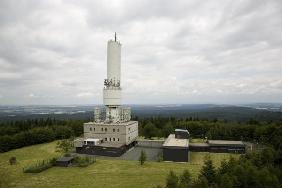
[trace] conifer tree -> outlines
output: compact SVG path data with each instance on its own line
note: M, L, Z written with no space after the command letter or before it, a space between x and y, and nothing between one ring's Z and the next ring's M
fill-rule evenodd
M205 159L204 164L202 168L200 173L200 177L205 177L207 180L209 184L210 185L215 182L216 174L215 168L214 168L212 160L211 160L209 156L208 158Z

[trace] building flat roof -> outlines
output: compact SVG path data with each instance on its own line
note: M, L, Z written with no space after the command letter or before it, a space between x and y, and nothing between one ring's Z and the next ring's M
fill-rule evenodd
M179 139L175 138L175 134L170 134L166 140L165 141L163 145L165 147L171 147L169 146L174 147L172 146L177 147L188 147L189 145L189 140L187 139Z
M245 144L241 141L236 141L222 140L208 140L208 144L211 145L243 145Z
M185 132L189 134L189 131L185 129L175 129L175 132Z
M209 147L209 144L205 143L189 143L189 146L200 147Z
M91 141L95 142L101 140L99 139L92 138L88 138L83 141Z

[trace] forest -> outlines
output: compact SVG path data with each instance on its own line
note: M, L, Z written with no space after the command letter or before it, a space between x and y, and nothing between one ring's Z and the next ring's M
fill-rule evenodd
M173 132L175 128L180 128L187 129L190 133L191 138L198 138L219 139L249 141L255 143L273 146L275 149L279 149L282 144L282 122L261 122L251 119L245 123L241 123L230 121L212 120L193 118L156 117L152 118L142 118L134 117L133 119L139 121L139 135L147 138L156 137L166 137ZM83 124L84 120L59 120L51 118L39 119L22 120L14 121L9 121L0 123L0 152L4 152L13 149L35 144L53 141L53 140L74 137L81 136L83 133Z
M48 142L59 139L62 139L79 136L83 133L83 120L57 120L49 118L45 119L38 119L24 120L12 121L4 122L0 123L0 152L4 152L8 151L12 149L20 148L26 146Z

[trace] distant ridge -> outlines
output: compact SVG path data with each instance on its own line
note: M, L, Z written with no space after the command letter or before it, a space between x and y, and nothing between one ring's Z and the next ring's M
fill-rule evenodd
M139 118L148 117L157 117L155 116L167 117L188 118L190 117L202 119L215 119L233 121L240 121L244 122L253 119L261 121L282 121L282 107L277 104L272 105L268 104L253 104L244 106L238 105L227 105L205 104L164 104L160 105L130 105L134 116L138 116ZM60 119L82 119L86 121L92 120L94 105L80 105L58 106L52 105L50 106L44 105L38 106L0 106L0 121L15 120L25 119L44 118L50 117Z

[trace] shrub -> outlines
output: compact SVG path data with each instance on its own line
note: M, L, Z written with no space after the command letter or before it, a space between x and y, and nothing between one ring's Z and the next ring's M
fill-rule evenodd
M171 170L168 175L166 179L166 188L177 188L178 186L178 176Z
M75 166L82 167L86 167L90 165L91 164L95 163L96 161L97 160L93 157L84 156L86 157L81 157L77 156L79 157L75 157L73 161L73 165Z
M33 165L26 167L23 168L23 172L26 173L39 173L50 168L55 165L57 159L55 158L51 158L53 159L39 161L34 165Z
M58 152L64 154L69 153L73 148L74 147L72 139L63 139L65 140L61 140L57 142L56 148L56 152Z
M147 157L145 152L146 151L142 150L139 158L140 164L141 165L143 165L145 162Z
M10 157L9 161L10 165L13 165L17 163L16 157L12 156L14 157Z
M160 151L157 155L157 162L159 162L163 161L163 153L161 152Z

